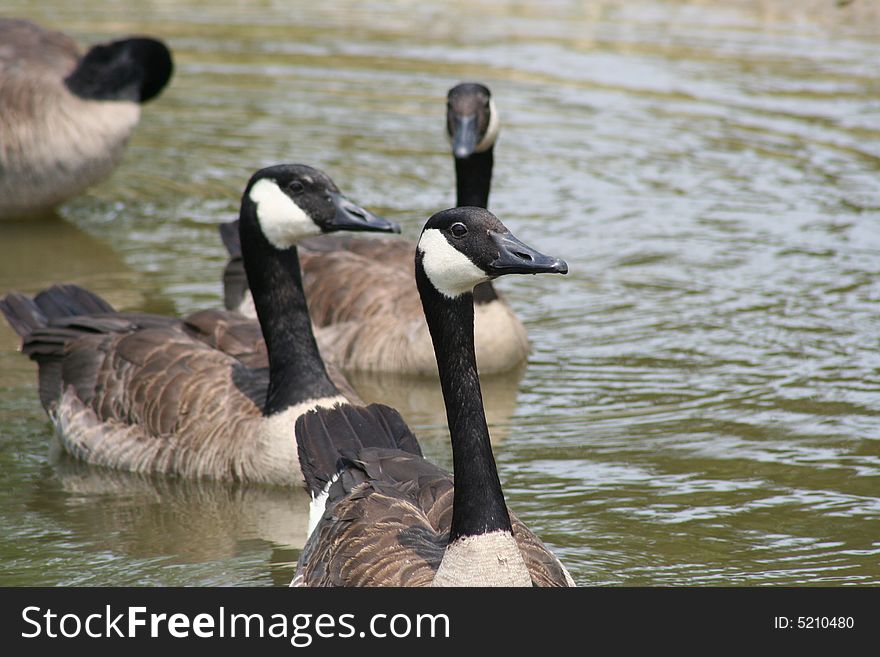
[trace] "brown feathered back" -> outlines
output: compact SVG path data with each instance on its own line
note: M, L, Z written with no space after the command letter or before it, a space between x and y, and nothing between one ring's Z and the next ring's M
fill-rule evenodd
M115 313L102 299L76 286L55 286L32 298L12 292L0 302L0 309L23 339L21 349L39 363L40 397L67 452L88 462L136 472L171 473L186 476L290 485L303 481L296 457L294 417L281 435L271 436L279 445L266 443L264 405L269 382L266 353L257 325L230 311L205 311L182 320L141 313Z
M450 474L420 457L397 450L371 449L345 460L341 476L331 485L324 518L309 538L299 560L294 586L427 586L431 584L445 552L451 524L454 483ZM527 527L511 512L514 536L535 586L574 586L573 582L561 563Z

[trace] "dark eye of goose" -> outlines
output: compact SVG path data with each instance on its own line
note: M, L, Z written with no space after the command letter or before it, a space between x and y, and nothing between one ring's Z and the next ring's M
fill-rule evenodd
M454 237L460 238L467 234L468 230L464 224L460 222L457 222L451 225L450 230Z
M294 194L301 194L304 190L304 186L299 180L295 180L288 183L287 187L290 192Z

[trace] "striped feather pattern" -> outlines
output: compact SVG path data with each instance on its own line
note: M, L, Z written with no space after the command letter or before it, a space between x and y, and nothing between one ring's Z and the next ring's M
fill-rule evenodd
M452 518L453 479L450 474L420 457L400 451L370 448L361 451L355 459L347 459L341 476L330 488L327 510L321 522L309 538L299 560L293 586L430 586L445 552ZM525 525L511 512L514 536L535 586L574 586L573 581L561 563Z
M263 418L258 400L269 384L266 371L249 369L237 360L192 339L176 328L159 328L123 334L85 335L66 345L62 369L62 395L49 409L64 447L73 455L94 464L138 472L171 473L186 476L285 484L295 483L296 472L280 472L264 462L261 452L264 447L257 439ZM289 447L294 450L295 436L291 426Z
M39 363L40 399L53 421L62 444L73 455L90 463L132 471L289 485L302 483L292 419L288 435L264 431L267 418L261 413L269 382L266 350L258 324L230 311L204 311L181 320L142 313L114 313L105 301L78 286L60 285L48 289L32 299L13 292L0 301L0 309L23 339L22 351ZM332 374L344 390L352 390L338 371ZM353 391L348 400L360 403Z

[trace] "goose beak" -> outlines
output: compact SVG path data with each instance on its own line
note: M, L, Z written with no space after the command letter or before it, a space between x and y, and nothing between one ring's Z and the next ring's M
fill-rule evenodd
M487 273L494 278L506 274L568 273L568 264L563 260L545 255L522 242L511 233L493 233L489 233L496 246L499 253L496 259L490 263Z
M334 218L322 227L326 233L340 230L395 233L401 233L400 226L395 223L374 214L357 205L339 193L331 193L330 197L336 210Z
M468 116L456 116L453 121L452 149L455 158L460 159L466 158L473 154L477 144L477 126L476 115Z

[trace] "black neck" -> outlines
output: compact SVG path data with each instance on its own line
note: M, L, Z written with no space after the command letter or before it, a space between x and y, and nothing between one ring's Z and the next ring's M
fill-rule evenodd
M443 297L428 280L421 263L421 253L416 255L416 280L435 351L451 437L455 480L452 523L449 540L500 530L511 531L511 525L492 450L484 410L474 348L474 312L472 294L465 294L453 300Z
M465 206L472 206L487 208L492 176L494 145L486 151L472 154L466 158L455 158L457 200L456 205L460 207Z
M139 82L131 71L112 71L110 76L105 72L96 72L90 67L81 63L64 81L67 88L74 95L85 100L108 101L122 101L139 102Z
M456 173L457 207L468 206L488 208L488 201L490 190L494 157L494 145L482 153L474 153L465 159L455 158ZM488 303L498 298L491 281L477 285L474 291L474 301L478 304Z
M245 217L243 208L240 229L242 253L249 286L268 351L270 379L264 410L264 415L271 415L303 401L340 394L328 376L314 337L303 288L296 247L280 250L272 246L259 228L255 217ZM247 211L254 212L251 205Z

